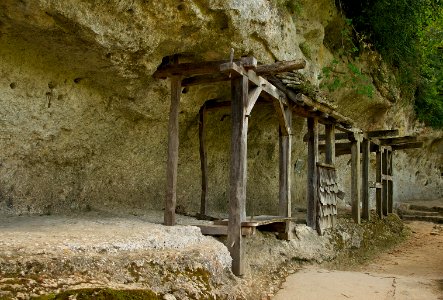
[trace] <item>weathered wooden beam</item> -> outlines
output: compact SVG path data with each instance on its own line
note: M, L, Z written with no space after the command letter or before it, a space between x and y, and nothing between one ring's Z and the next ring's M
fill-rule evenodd
M360 216L360 211L361 189L360 156L360 145L361 141L358 137L351 144L351 187L352 209L352 215L355 223L359 224L361 223Z
M279 216L286 217L291 217L291 195L292 163L291 159L292 145L292 135L284 135L284 129L280 124L279 137ZM292 130L292 112L290 108L286 108L284 111L287 129L291 132Z
M286 136L290 135L291 134L291 130L289 124L288 125L287 115L285 111L285 109L281 101L274 99L273 102L274 107L279 121L281 133Z
M388 173L388 153L389 149L383 148L382 161L382 175L381 177L383 185L382 194L383 194L382 201L382 207L383 215L386 216L388 215L388 202L389 188L388 181L386 177Z
M254 107L263 90L264 89L260 86L253 88L249 91L248 96L248 101L246 111L246 115L248 116L251 114L252 110Z
M381 189L377 189L376 192L376 212L377 216L381 219L383 218L382 204L383 194L382 171L382 151L381 149L376 152L376 182L380 184L381 184Z
M376 131L367 131L366 133L368 138L379 138L383 137L396 136L399 134L399 130L378 130Z
M211 84L230 80L229 76L225 74L216 73L214 74L198 75L185 78L182 81L181 86L184 87L194 86L202 84Z
M229 60L221 60L217 61L210 61L194 63L169 64L161 66L154 72L153 77L159 79L164 79L171 76L178 75L184 77L188 77L194 75L208 74L220 72L220 65L224 64L229 62ZM247 69L251 68L255 68L257 65L257 60L252 57L245 57L238 60L236 60L232 63L238 64L243 66Z
M242 255L242 244L241 227L242 223L246 218L246 209L247 155L247 141L248 119L245 114L248 100L248 76L242 76L240 77L235 77L231 80L232 102L231 122L232 124L230 172L229 216L228 227L228 246L232 259L232 270L235 275L240 276L244 274L244 263Z
M390 181L394 180L393 179L391 175L383 174L382 176L382 180ZM389 162L388 160L388 164L389 166ZM389 154L389 151L388 152Z
M351 154L351 147L352 143L337 143L335 144L336 152L336 156L348 155ZM370 152L377 152L379 148L378 145L377 145L370 143ZM321 144L320 143L319 148L320 153L325 153L326 149L326 145L325 144Z
M318 145L318 118L308 118L307 121L309 138L308 145L308 158L307 185L307 224L310 228L316 229L317 209L318 194L317 187L317 179Z
M255 68L255 72L259 75L266 75L275 74L279 73L292 71L302 69L306 67L306 61L302 59L297 59L299 60L287 61L277 62L273 64L265 65L259 65Z
M262 87L264 93L273 99L280 100L286 106L288 102L286 95L281 91L262 77L257 75L253 70L247 70L242 67L234 63L226 63L219 66L222 73L230 74L232 76L247 76L252 84L259 87Z
M176 206L177 171L178 165L179 132L179 109L181 90L181 85L180 83L181 79L178 75L171 78L171 101L169 117L168 136L168 148L167 168L166 181L167 179L166 191L164 217L164 224L168 226L173 226L176 222L175 210ZM178 64L178 59L175 56L174 60Z
M388 163L389 165L389 176L391 177L389 181L388 179L389 192L388 197L388 213L393 213L393 151L388 151L388 155L389 159Z
M380 189L382 188L382 183L378 182L369 182L369 188Z
M206 122L206 107L204 104L199 111L199 148L201 167L201 198L200 215L205 216L208 212L208 183L207 160L206 137L206 132L205 128Z
M423 146L423 142L414 142L410 143L406 143L402 144L391 145L393 151L402 150L411 149L422 148Z
M302 103L306 109L313 109L327 115L329 120L329 118L334 119L337 124L342 126L345 130L349 130L349 126L352 126L352 120L342 115L333 109L334 108L324 103L317 102L302 94L296 94L295 97L295 102L300 104ZM323 122L328 123L328 120L323 118ZM287 93L294 94L294 93L289 90Z
M325 124L325 160L327 164L335 165L335 140L337 136L337 134L335 134L335 125L331 124L327 124L326 126Z
M382 145L387 145L402 144L406 143L415 142L417 141L417 137L415 136L402 136L404 137L399 137L383 138L379 138L381 146Z
M362 146L362 196L362 218L369 221L371 216L370 215L369 189L369 175L370 153L370 142L368 139L364 139L361 146Z
M349 140L349 133L335 133L334 139L337 140ZM325 141L326 139L326 134L320 134L319 137L319 141ZM306 133L303 138L303 141L306 142L308 141L308 136ZM333 125L331 124L326 124L329 125Z

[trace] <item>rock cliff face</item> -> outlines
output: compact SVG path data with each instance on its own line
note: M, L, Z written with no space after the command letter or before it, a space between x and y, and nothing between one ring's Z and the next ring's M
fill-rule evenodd
M262 63L305 57L309 63L303 74L317 85L323 68L331 63L333 55L324 44L330 46L334 38L336 24L342 17L330 0L298 1L299 7L292 15L277 1L201 0L151 1L146 0L70 1L40 0L3 0L0 4L0 119L0 211L13 214L32 213L53 213L84 210L131 211L142 209L161 209L163 205L169 96L169 82L152 79L152 75L165 56L179 53L183 62L227 58L232 47L237 55L253 55ZM363 98L346 88L332 93L331 98L342 113L354 118L362 129L400 128L402 134L430 133L425 149L396 155L397 200L442 197L442 134L420 127L413 122L412 107L397 100L395 90L387 84L389 76L376 54L367 53L360 65L377 87L373 98ZM251 214L276 213L278 193L278 123L271 107L261 106L254 110L250 123L248 165L248 209ZM192 88L183 96L180 114L180 154L178 188L178 208L189 212L197 211L200 195L198 140L198 110L205 100L229 95L228 84L214 84ZM208 122L208 136L210 180L210 211L226 211L230 120L228 111L212 112ZM304 162L307 150L302 140L305 130L305 119L295 118L293 161ZM294 173L293 196L295 208L304 206L306 173L304 168ZM344 191L349 187L347 157L340 160Z

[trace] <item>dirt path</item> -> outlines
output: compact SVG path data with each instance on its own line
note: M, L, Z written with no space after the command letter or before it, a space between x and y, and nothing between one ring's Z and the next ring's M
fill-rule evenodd
M312 267L306 268L299 272L288 277L282 288L272 300L305 299L443 299L443 227L425 222L412 222L408 224L412 231L412 235L407 241L388 252L382 254L367 265L361 266L355 271L333 271Z

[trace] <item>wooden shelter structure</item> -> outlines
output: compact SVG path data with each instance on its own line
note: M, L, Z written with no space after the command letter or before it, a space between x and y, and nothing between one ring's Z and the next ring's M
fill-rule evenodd
M280 130L279 139L279 215L276 219L290 225L291 215L291 175L292 119L294 115L307 118L308 132L306 139L308 144L307 225L321 232L335 223L336 213L336 186L335 159L337 155L351 154L352 176L351 194L354 221L360 223L360 202L363 198L363 216L369 220L368 180L369 152L377 152L377 213L381 216L392 212L392 154L394 150L420 146L412 137L394 137L399 131L363 132L354 126L352 120L335 111L328 103L318 102L304 95L287 88L274 74L305 68L305 61L299 60L258 66L256 58L246 57L234 61L232 52L230 61L213 61L198 63L179 63L177 56L172 57L167 64L160 66L154 75L155 78L171 80L171 101L169 117L167 173L164 225L173 226L175 222L178 152L179 142L178 123L180 97L183 87L225 81L231 81L231 102L208 101L200 110L200 150L202 177L201 215L207 215L207 166L204 134L206 113L207 109L230 106L232 127L231 132L231 140L229 192L229 216L227 228L228 241L227 246L233 259L232 268L234 274L241 276L244 271L242 255L242 226L248 226L246 215L247 149L248 120L251 112L260 97L272 103L279 121ZM325 151L325 163L319 163L319 151ZM325 126L325 136L319 136L319 124ZM335 143L343 139L349 139L348 143ZM363 158L363 174L360 165L361 155ZM267 218L266 224L274 222ZM320 139L325 143L319 144Z

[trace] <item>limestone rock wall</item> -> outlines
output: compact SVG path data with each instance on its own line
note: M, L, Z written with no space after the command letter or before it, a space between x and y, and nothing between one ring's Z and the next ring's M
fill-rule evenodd
M13 214L30 213L44 214L95 209L127 212L163 208L169 92L169 82L152 79L152 75L165 56L179 53L183 62L227 58L232 47L237 55L253 55L263 63L305 57L299 45L308 45L310 50L305 75L316 83L323 67L334 57L323 44L331 24L339 15L331 1L300 1L300 11L292 15L275 1L201 0L153 1L142 0L73 1L39 0L2 0L0 6L0 211ZM250 123L248 163L248 211L254 214L276 213L278 194L278 124L271 107L264 104L254 109ZM229 86L225 83L190 88L183 96L180 114L180 154L178 188L178 210L190 212L199 210L200 180L198 145L198 110L205 100L229 96ZM208 124L211 211L223 212L226 208L229 167L230 119L228 110L210 113ZM366 129L401 127L404 134L417 129L411 118L410 109L391 103L379 92L374 100L355 104L352 94L344 92L335 96L340 111L353 117ZM428 143L438 150L423 162L419 158L413 176L420 177L413 192L404 192L399 199L405 199L412 195L418 198L423 187L430 194L439 189L441 181L441 150L432 139ZM301 141L305 131L305 121L297 117L294 121L295 128L293 162L306 160L306 145ZM294 208L304 206L306 176L304 166L300 172L295 172L293 186ZM398 159L398 168L411 158L406 153ZM411 176L410 166L397 174L404 178ZM425 186L420 183L429 177L432 183ZM429 163L434 171L427 173ZM398 188L407 183L401 179ZM343 189L350 185L344 180Z

